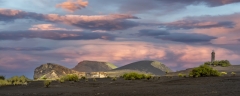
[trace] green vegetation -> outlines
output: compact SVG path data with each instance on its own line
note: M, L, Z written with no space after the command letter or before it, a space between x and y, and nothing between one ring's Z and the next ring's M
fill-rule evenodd
M60 83L64 83L66 81L63 79L59 79L59 80Z
M186 74L179 73L178 76L181 77L187 77Z
M60 78L60 80L68 81L72 81L76 82L79 81L79 77L75 74L68 74Z
M0 75L0 80L5 80L5 76Z
M116 69L118 67L113 64L108 62L107 62L106 65L113 69Z
M12 85L11 84L11 83L6 80L1 80L0 78L0 86Z
M20 76L14 76L6 80L9 82L14 85L22 85L26 83L26 82L30 80L31 79L29 79L23 75L23 76L18 77Z
M221 73L216 70L215 70L212 68L206 65L202 65L198 67L193 69L189 74L190 77L202 77L217 76L221 76Z
M5 81L5 77L1 77L0 82L0 86L11 85L26 85L28 80L29 81L31 80L29 79L23 75L23 76L18 77L20 76L14 76L6 80Z
M97 81L96 78L93 78L93 81Z
M234 76L237 74L235 72L231 72L231 75Z
M213 62L213 64L210 63L212 62L207 61L209 62L204 62L204 65L208 65L219 66L226 67L231 66L231 63L227 60L217 60Z
M227 72L221 72L221 75L227 75Z
M44 81L44 85L47 89L51 83L51 81L50 80L46 80Z
M87 78L85 76L81 76L81 79L85 80Z
M152 76L148 74L147 75L145 74L141 74L133 72L129 73L126 73L121 76L126 80L135 80L144 79L148 79L149 80Z
M112 81L116 81L117 79L118 78L114 77L113 76Z

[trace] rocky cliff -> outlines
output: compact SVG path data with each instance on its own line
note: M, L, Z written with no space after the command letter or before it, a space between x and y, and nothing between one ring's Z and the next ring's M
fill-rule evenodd
M100 72L107 71L117 68L115 65L107 62L90 61L85 60L83 61L82 61L76 65L73 69L74 70L81 72Z
M76 74L80 77L81 76L85 76L85 73L84 72L80 72L69 69L60 65L49 63L45 64L44 64L36 68L34 72L34 77L35 81L37 79L41 79L45 78L50 79L57 79L67 74Z

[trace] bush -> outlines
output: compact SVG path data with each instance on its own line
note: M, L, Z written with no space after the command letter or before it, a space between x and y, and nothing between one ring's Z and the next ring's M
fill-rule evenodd
M231 72L231 75L234 76L237 74L235 72Z
M85 82L88 82L88 79L86 77Z
M96 78L93 78L93 81L97 81Z
M63 79L59 79L59 80L60 83L64 83L66 81Z
M189 74L189 76L198 77L202 77L217 76L221 76L220 72L219 72L216 70L215 70L212 68L206 65L202 65L198 67L193 69Z
M185 74L179 73L178 76L181 77L186 77L186 75Z
M12 84L17 85L22 85L26 83L26 82L30 80L31 79L29 79L23 75L22 76L18 77L20 76L14 76L6 80Z
M5 76L0 75L0 80L5 80Z
M114 77L113 76L112 81L116 81L117 79L118 78Z
M212 65L215 66L219 66L226 67L231 66L231 63L227 60L217 60L215 61L214 61ZM204 65L211 65L211 62L207 61L209 62L204 62Z
M227 72L221 72L221 75L227 75Z
M149 80L153 77L151 75L147 75L144 77L148 80Z
M84 76L82 76L81 79L85 80L87 78Z
M44 81L44 85L47 89L51 83L51 81L50 80L46 80Z
M135 79L133 80L137 79L135 80L144 79L150 79L151 77L151 75L140 74L133 72L129 73L126 73L121 76L126 80L132 80Z
M11 83L6 80L1 80L0 78L0 86L12 85L11 84Z
M77 75L75 74L68 74L66 75L59 79L61 79L65 81L72 81L77 82L79 79Z

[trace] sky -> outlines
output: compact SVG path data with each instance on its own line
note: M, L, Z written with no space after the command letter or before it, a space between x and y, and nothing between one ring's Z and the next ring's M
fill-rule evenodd
M0 0L0 74L9 77L17 75L24 75L33 79L34 69L42 64L51 63L62 65L68 68L72 68L80 62L84 60L111 62L119 67L134 62L142 60L156 60L161 62L173 70L176 71L198 66L202 64L206 61L210 61L212 49L215 51L217 60L228 60L235 65L239 65L240 59L240 0Z

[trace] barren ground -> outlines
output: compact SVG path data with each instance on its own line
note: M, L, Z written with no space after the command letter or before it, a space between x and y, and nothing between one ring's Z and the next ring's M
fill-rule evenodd
M133 80L135 81L129 80L117 79L117 81L112 81L108 78L102 79L97 79L97 82L90 79L86 82L82 80L78 82L71 83L71 82L60 83L56 81L53 81L49 88L44 88L43 81L31 81L28 85L24 86L8 86L0 87L0 96L240 96L240 77L238 76L232 77L226 76L224 77L213 77L191 78L186 78L172 77L174 78L161 77L160 79L144 80Z

